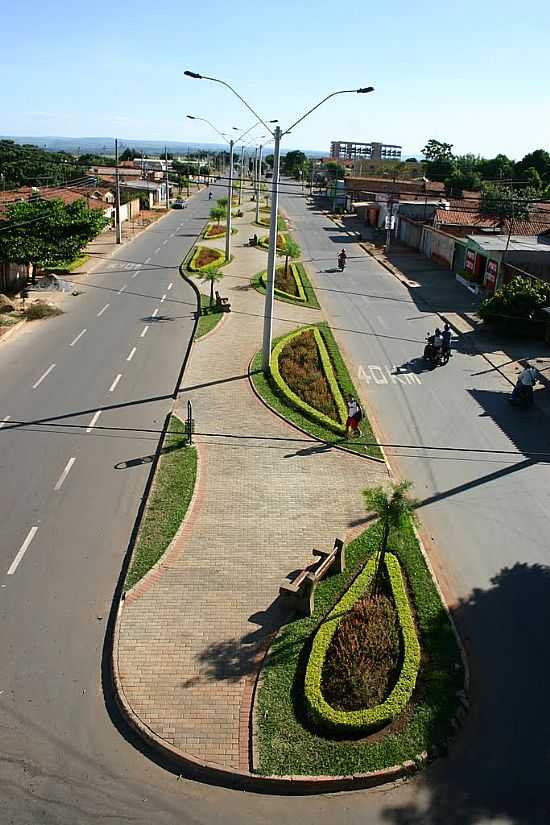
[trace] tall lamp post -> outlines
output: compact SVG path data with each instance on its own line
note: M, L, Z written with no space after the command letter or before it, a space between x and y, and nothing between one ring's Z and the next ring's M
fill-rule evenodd
M283 131L278 125L272 130L268 125L236 90L226 82L220 79L203 75L188 70L183 73L189 77L196 79L204 79L221 84L228 88L266 128L274 137L274 152L269 243L263 337L262 362L262 368L264 372L268 372L270 362L272 338L272 321L274 294L274 284L276 251L279 184L280 146L281 139L306 118L329 99L338 95L350 93L357 93L362 94L371 92L375 89L370 86L357 89L341 90L329 94Z

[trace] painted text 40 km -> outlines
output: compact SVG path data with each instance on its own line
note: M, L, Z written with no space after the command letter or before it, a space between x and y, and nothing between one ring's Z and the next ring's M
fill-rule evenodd
M378 365L369 365L365 368L360 364L357 374L358 379L368 384L372 383L381 384L390 384L419 385L422 383L420 378L416 373L410 372L400 372L398 367L394 365L391 367L387 366L383 367Z

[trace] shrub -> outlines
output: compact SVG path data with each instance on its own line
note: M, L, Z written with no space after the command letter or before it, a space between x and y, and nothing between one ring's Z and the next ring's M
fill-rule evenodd
M505 327L508 331L526 334L537 332L538 328L542 328L544 319L540 310L550 304L550 284L545 283L521 277L516 277L510 282L506 284L491 297L482 302L478 312L485 323Z
M295 264L291 264L286 274L283 266L276 267L275 276L274 292L284 298L290 298L296 301L305 302L307 299L301 277L301 273ZM260 276L260 282L265 289L267 285L267 273L263 272Z
M290 340L282 350L279 357L279 369L282 377L290 388L304 401L331 418L337 422L337 408L324 372L313 330L309 330Z
M25 318L30 321L50 317L54 317L63 313L59 308L49 304L42 300L36 300L25 308Z
M371 558L343 596L321 624L314 638L306 670L304 682L304 698L306 707L312 722L340 734L363 733L380 729L398 717L409 702L415 687L420 665L420 647L399 563L394 555L386 553L385 564L399 620L403 649L403 659L400 673L396 683L388 697L380 704L375 707L349 711L332 707L323 696L321 687L323 667L329 646L344 615L358 600L369 586L375 573L376 560Z

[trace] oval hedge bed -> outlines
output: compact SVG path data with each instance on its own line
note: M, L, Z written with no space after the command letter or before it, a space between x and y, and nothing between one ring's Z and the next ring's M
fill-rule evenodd
M320 581L315 592L315 610L312 616L295 619L282 627L267 653L260 676L254 710L257 760L253 770L264 775L348 775L379 770L411 760L415 761L425 750L430 757L446 749L448 740L453 736L455 722L460 706L460 693L464 688L464 673L458 644L449 618L427 566L409 518L401 526L390 528L389 543L400 564L414 611L419 642L423 653L416 686L403 714L385 729L369 735L342 735L324 728L311 726L303 690L308 653L313 639L355 579L377 554L382 536L382 525L377 521L346 547L346 570Z
M227 263L224 252L215 248L200 246L195 247L189 263L187 265L187 269L192 272L201 271L211 268L217 268Z
M375 707L356 710L343 710L332 707L323 696L322 685L322 675L326 656L336 631L347 613L364 594L372 582L376 566L376 558L371 558L345 594L337 603L322 623L313 641L304 680L304 700L309 716L315 724L339 734L352 734L372 732L386 726L401 714L410 700L416 684L420 663L420 647L398 559L390 553L385 554L385 563L401 630L403 654L401 668L397 681L387 698Z
M291 423L325 443L340 447L359 454L382 460L382 455L366 415L361 422L362 437L348 440L345 436L346 406L343 399L349 394L358 395L335 340L326 322L303 327L286 336L276 339L273 346L270 372L266 375L262 370L262 352L257 353L250 365L250 379L256 392L273 410ZM275 376L277 369L273 369L275 352L280 350L295 336L306 330L317 330L323 345L322 349L325 360L331 367L331 388L339 399L339 411L338 420L333 420L314 409L289 388L280 376L279 382Z
M283 245L285 239L285 235L278 230L277 237L277 250L281 253ZM260 238L257 245L263 249L268 250L269 246L269 236L267 235Z
M284 273L284 265L277 266L275 273L275 282L274 295L275 299L283 302L297 304L314 309L320 309L314 290L302 264L289 261L289 270L286 278L281 278L281 274ZM267 276L265 271L256 275L252 280L252 285L263 294L265 294ZM294 281L294 292L292 292L292 281ZM290 291L288 285L290 279Z
M206 240L210 240L219 238L225 236L226 232L226 224L210 224L204 229L202 237ZM236 234L237 230L232 226L231 234Z

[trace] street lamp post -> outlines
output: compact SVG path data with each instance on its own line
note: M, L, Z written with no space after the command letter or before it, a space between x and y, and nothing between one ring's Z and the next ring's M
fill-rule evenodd
M271 211L266 291L264 321L262 360L262 370L268 373L271 355L272 333L272 320L277 233L277 221L279 186L279 172L280 142L283 136L287 134L313 112L329 99L340 94L355 93L368 93L374 91L373 87L365 87L357 89L343 90L331 93L315 105L283 132L278 125L272 130L268 125L241 96L235 89L226 82L220 79L203 75L188 70L183 73L189 77L196 79L205 79L226 86L267 129L274 136L274 152Z

